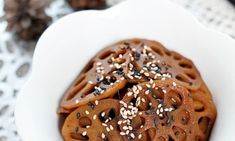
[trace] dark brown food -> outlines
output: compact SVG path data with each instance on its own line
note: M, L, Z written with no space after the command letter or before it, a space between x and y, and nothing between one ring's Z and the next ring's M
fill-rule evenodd
M67 0L68 4L75 10L91 9L99 9L104 7L106 3L106 0Z
M61 115L68 115L64 124L62 132L63 136L66 141L77 140L93 140L95 134L98 140L145 140L180 141L193 140L200 141L207 140L216 117L216 110L210 93L193 63L188 59L177 53L166 49L159 42L141 39L124 40L104 49L95 56L82 71L74 83L67 91L61 101L59 111ZM115 115L112 119L113 134L111 136L107 128L102 127L102 120L99 121L99 124L89 127L89 133L85 128L77 133L74 130L82 128L77 125L79 119L75 119L75 115L79 112L83 111L83 115L87 109L89 113L87 116L93 124L90 113L101 114L102 110L110 111L111 109L115 109ZM127 115L134 115L131 119L125 115L127 109ZM93 103L104 103L99 106ZM111 107L108 101L112 101ZM133 110L128 109L129 105ZM95 132L94 129L100 130Z

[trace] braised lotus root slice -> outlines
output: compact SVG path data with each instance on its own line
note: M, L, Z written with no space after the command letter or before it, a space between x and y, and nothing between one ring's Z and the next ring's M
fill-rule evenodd
M194 65L190 60L175 52L167 50L165 47L158 42L141 39L139 39L140 41L139 45L136 45L134 54L138 54L134 61L136 65L138 71L142 71L143 74L153 79L160 79L165 76L167 77L171 77L175 79L187 88L195 90L199 88L201 84L201 78L199 73Z
M116 88L121 88L125 85L126 80L131 83L140 83L148 81L151 79L164 79L170 77L174 78L180 83L186 87L193 90L197 89L200 85L201 79L200 75L195 67L191 61L178 54L167 50L158 42L141 39L135 39L131 40L125 40L109 47L99 52L88 64L83 70L78 79L66 93L62 99L61 104L61 108L60 110L62 113L67 110L68 112L72 110L80 105L83 105L90 101L97 99L101 99L111 97L113 93L109 92L117 90ZM113 78L112 81L107 83L105 77ZM104 91L109 91L103 94L99 93ZM119 83L114 83L118 80L122 81ZM103 82L105 86L101 86ZM97 91L99 91L97 95Z
M104 99L106 100L102 100L93 102L86 105L81 106L72 112L66 119L62 129L62 133L65 141L90 141L94 140L101 141L113 140L117 141L121 141L123 140L121 135L119 134L119 130L117 124L117 117L119 114L119 105L120 107L119 101L111 99Z
M203 134L200 130L197 124L197 118L194 111L193 100L186 88L182 87L179 83L175 82L171 79L164 80L157 80L145 83L142 83L138 85L133 87L124 97L122 101L120 101L120 118L118 122L121 131L121 135L130 140L142 140L142 133L147 133L151 140L165 140L167 141L171 139L176 140L183 141L190 140L194 140L196 135L203 136Z
M126 63L126 59L123 57L118 57L121 56L125 53L125 50L116 48L120 50L111 51L106 49L105 51L100 53L101 55L98 57L94 58L94 60L90 61L83 71L79 78L77 79L73 85L66 93L62 99L61 103L61 107L63 107L58 111L63 113L63 112L72 110L80 105L83 105L90 101L98 100L103 98L112 97L117 91L125 86L126 82L125 77L124 79L124 74L127 70L126 66L122 64ZM122 66L123 67L117 69L115 66L117 67L117 64Z

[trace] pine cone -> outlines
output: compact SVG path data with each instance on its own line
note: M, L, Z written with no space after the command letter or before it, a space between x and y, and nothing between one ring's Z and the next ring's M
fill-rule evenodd
M4 4L4 9L5 13L4 17L8 24L7 27L7 31L9 31L15 33L20 38L27 41L28 40L35 40L39 38L42 33L47 27L51 19L50 17L46 15L45 11L45 7L49 4L49 0L4 0L5 6Z
M66 0L69 4L75 11L79 10L88 9L99 9L105 6L106 2L105 0Z

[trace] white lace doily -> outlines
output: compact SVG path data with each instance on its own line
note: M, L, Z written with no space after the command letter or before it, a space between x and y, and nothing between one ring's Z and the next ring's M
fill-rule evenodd
M26 43L14 40L11 38L11 34L5 32L6 23L2 22L0 25L0 141L21 141L17 133L14 123L13 111L14 111L15 102L18 92L30 74L31 68L32 55L34 50L35 43ZM225 33L235 38L235 7L226 0L170 0L181 5L187 9L201 21L205 25ZM52 16L54 21L60 17L64 15L72 12L70 8L65 4L64 0L55 0L48 9L47 13ZM108 0L108 5L111 6L123 0ZM3 5L3 1L0 1L1 10ZM0 15L4 15L2 11L0 11Z

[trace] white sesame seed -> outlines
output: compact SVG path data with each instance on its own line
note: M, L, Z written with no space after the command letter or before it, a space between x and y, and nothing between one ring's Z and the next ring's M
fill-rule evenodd
M139 140L142 136L142 134L139 134L138 137Z
M162 104L158 104L158 108L162 107Z
M141 70L140 72L141 74L144 73L144 70Z
M90 128L90 125L87 125L86 128Z
M163 117L163 114L159 114L160 117Z
M83 134L81 135L86 136L87 135L87 131L85 131L81 133Z
M162 89L163 93L165 93L166 95L167 91L163 89L163 91Z
M135 138L135 137L134 133L132 133L129 135L133 138Z
M102 112L101 115L101 117L104 117L105 116L105 112Z
M139 115L142 115L142 112L139 112Z
M106 127L108 125L105 123L101 123L103 124L101 125Z
M118 125L121 125L122 123L122 121L118 121Z
M160 111L161 112L163 112L163 108L161 106Z
M141 125L140 128L143 128L143 125Z
M149 106L152 106L152 103L150 101Z
M149 73L145 72L144 75L148 77L149 75Z
M176 84L177 83L173 82L173 86L176 86Z
M128 130L126 130L126 135L128 135L130 131Z
M109 127L106 127L107 132L111 132L110 131Z
M159 113L159 109L157 109L156 114L159 115L160 111Z
M79 102L78 98L77 100L76 98L75 103L78 104Z
M128 91L127 96L131 96L133 93L134 92L129 92Z
M88 116L89 115L89 111L86 110L85 112Z
M153 82L152 88L155 88L156 84L154 83Z
M91 81L87 82L90 84L93 84L93 82Z
M97 117L97 115L94 115L93 118L94 121Z
M142 98L141 101L145 103L146 102L144 98Z
M139 86L137 86L139 90L142 90L142 87L138 85Z
M145 85L149 88L152 87L148 84Z
M97 100L95 100L95 105L98 105L99 101Z
M176 100L173 98L170 99L175 103L176 103Z
M123 126L123 130L127 130L129 128L127 126Z
M148 95L149 94L149 90L145 91L145 94Z
M104 140L105 137L105 134L103 132L101 136Z
M120 132L120 135L125 135L125 133L124 132Z
M101 62L97 62L96 64L97 66L101 66L103 64Z
M110 126L110 130L114 130L113 126L111 124Z

